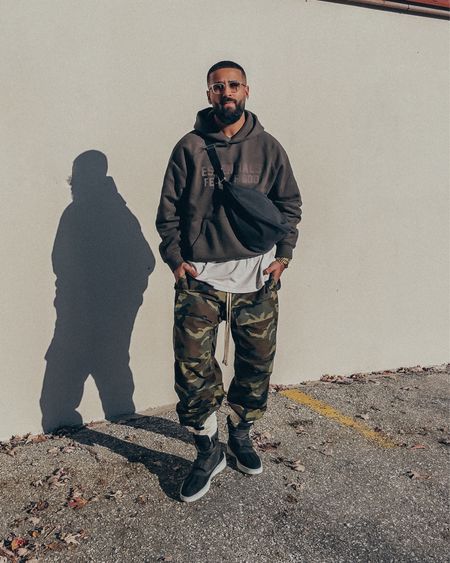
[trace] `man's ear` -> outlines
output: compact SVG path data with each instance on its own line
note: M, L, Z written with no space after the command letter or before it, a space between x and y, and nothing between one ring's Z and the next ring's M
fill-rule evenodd
M210 104L211 104L210 96L210 92L208 89L206 92L209 105Z

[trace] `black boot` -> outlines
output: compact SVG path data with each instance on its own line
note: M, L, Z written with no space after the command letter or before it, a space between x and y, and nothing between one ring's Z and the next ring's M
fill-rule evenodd
M185 502L192 502L197 500L207 493L210 487L211 479L226 467L226 459L218 440L218 430L211 438L207 436L193 434L195 443L198 454L196 459L189 474L183 482L180 493L180 499Z
M229 438L227 446L227 452L235 458L237 467L242 472L250 475L259 474L262 472L262 464L260 459L254 448L249 434L252 423L242 421L236 426L233 425L229 416L228 415L227 422L229 433Z

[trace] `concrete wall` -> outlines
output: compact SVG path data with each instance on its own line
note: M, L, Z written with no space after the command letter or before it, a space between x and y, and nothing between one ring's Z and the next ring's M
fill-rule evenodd
M157 259L132 335L130 352L136 409L173 403L171 333L173 275L160 260L154 220L164 170L173 144L192 127L196 111L206 106L205 70L223 57L238 60L247 70L251 93L248 106L286 148L301 187L305 207L299 247L283 281L278 353L273 381L286 384L319 377L323 374L441 363L449 359L449 168L449 91L448 22L322 2L252 0L231 4L216 1L44 0L3 0L0 6L1 136L0 140L2 300L0 438L42 429L39 402L46 365L44 357L52 337L56 320L51 254L59 219L71 200L67 181L74 158L87 149L98 149L108 156L109 171ZM103 418L102 405L93 379L87 379L79 411L84 420ZM78 373L66 360L61 386Z

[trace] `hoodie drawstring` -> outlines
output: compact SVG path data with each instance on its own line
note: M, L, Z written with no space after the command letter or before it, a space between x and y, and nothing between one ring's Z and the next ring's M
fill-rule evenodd
M226 322L225 329L224 350L224 354L222 362L226 367L228 365L228 361L229 345L230 340L231 320L231 302L232 292L226 292Z

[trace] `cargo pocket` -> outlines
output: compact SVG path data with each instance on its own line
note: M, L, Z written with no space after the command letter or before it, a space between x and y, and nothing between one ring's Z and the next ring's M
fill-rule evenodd
M175 290L185 289L187 286L187 284L186 275L182 277L181 277L175 282L174 287Z
M270 276L269 281L268 279L266 283L268 287L273 290L277 290L281 289L281 279L278 280L278 282L275 282L272 276Z

